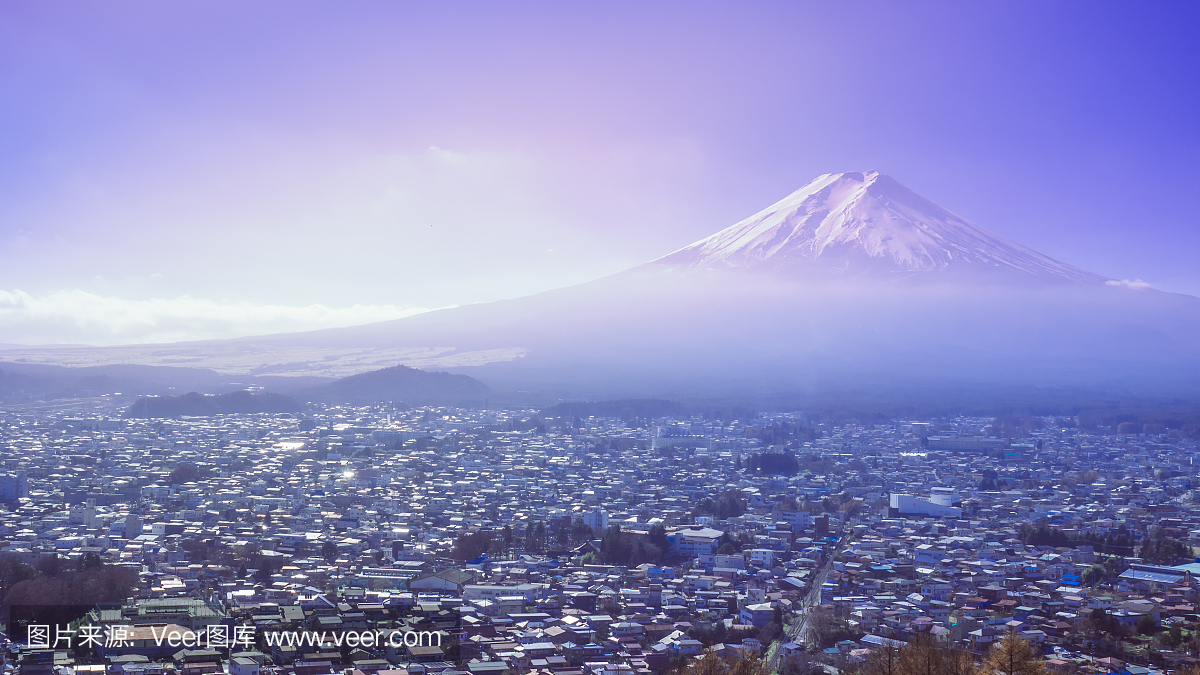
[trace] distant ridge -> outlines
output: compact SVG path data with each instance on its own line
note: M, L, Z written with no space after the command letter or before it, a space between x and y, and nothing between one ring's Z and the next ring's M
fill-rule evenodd
M218 395L208 395L192 392L179 396L146 397L140 398L129 408L128 416L138 418L173 418L185 416L209 416L221 414L258 413L282 413L297 412L302 409L301 404L293 398L279 394L265 393L254 393L242 390Z
M227 379L210 370L198 368L134 365L109 365L85 367L70 367L29 363L0 362L0 398L28 399L54 399L88 397L115 393L138 394L170 393L172 389L185 391L192 390L209 391L221 387Z
M237 413L267 413L296 412L304 409L300 400L332 404L360 405L388 402L415 405L476 405L484 403L490 390L485 384L471 377L440 372L428 372L400 365L346 377L325 385L304 389L289 389L284 381L275 381L288 395L277 393L252 393L244 390L218 395L209 395L193 392L179 396L140 397L129 409L128 416L147 418L198 416Z
M359 405L382 402L402 402L414 405L462 404L483 404L490 390L488 386L472 377L441 372L430 372L400 365L350 376L305 392L296 392L303 398L316 402Z

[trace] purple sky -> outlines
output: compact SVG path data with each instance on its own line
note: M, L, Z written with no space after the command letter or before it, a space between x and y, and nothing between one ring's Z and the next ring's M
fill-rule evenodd
M596 278L666 253L742 219L825 172L876 168L971 221L1074 265L1117 279L1142 279L1161 289L1200 294L1200 237L1193 212L1200 182L1200 43L1193 34L1200 9L1195 3L997 2L570 3L46 2L0 3L0 342L117 342L200 338L349 324L399 316L418 309L511 297Z

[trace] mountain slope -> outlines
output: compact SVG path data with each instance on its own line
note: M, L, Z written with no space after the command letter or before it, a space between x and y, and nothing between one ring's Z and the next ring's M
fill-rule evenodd
M661 267L686 270L725 269L862 274L890 276L952 271L999 272L1054 281L1104 283L1104 278L1062 263L989 231L946 210L877 171L824 174L772 206L728 228L655 261Z

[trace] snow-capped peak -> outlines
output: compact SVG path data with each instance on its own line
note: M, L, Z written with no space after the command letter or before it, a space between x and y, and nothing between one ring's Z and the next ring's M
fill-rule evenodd
M951 270L1017 272L1038 277L1101 284L1104 278L1058 261L980 227L923 198L890 177L875 171L824 174L770 207L726 229L655 261L657 265L690 270L713 268L757 269L783 272L813 270L892 275Z

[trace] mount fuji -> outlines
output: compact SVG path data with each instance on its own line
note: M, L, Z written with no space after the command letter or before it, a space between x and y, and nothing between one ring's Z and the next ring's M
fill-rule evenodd
M897 278L932 273L985 273L991 276L1102 284L1106 279L1053 259L978 226L946 210L877 171L824 174L768 208L728 228L655 261L659 266L685 270L721 269L782 272L787 274L860 275Z
M397 320L348 328L210 342L90 349L38 349L16 354L31 362L83 365L110 363L178 364L211 369L242 378L296 376L340 377L397 364L468 374L492 386L494 401L508 394L523 401L628 397L807 400L885 392L901 398L918 391L929 397L955 401L965 392L1075 390L1109 395L1200 396L1200 298L1138 287L1078 269L998 235L944 209L883 174L869 171L825 174L752 217L646 264L591 282L511 300L446 309Z

